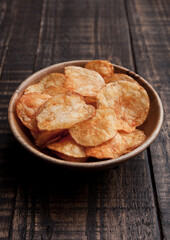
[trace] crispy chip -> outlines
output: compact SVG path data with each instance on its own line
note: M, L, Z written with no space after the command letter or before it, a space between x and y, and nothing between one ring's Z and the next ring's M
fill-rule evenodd
M129 152L136 148L143 143L146 137L143 131L136 129L135 130L135 131L131 133L127 133L123 131L120 131L119 134L126 140L127 144L127 152Z
M96 60L88 62L85 66L85 68L96 71L97 72L103 77L106 83L107 83L107 79L112 77L114 73L114 69L112 64L108 61L102 60Z
M38 129L34 130L30 130L31 134L35 140L37 137L38 137L39 133Z
M85 152L85 148L84 147L77 144L70 135L66 135L68 136L64 137L58 141L48 145L47 147L52 150L63 154L69 157L80 158L85 158L87 157Z
M46 94L34 93L28 93L30 94L25 94L21 97L17 103L16 110L17 110L17 114L20 119L25 126L34 131L36 131L37 127L35 116L36 113L40 106L44 104L47 100L51 98L52 97Z
M56 86L58 87L54 86L48 86L50 87L46 88L44 92L42 93L47 94L51 96L55 96L59 94L67 92L66 91L66 89L65 88L61 86Z
M70 128L69 131L71 135L78 144L85 146L96 146L112 138L116 133L119 128L120 130L120 123L114 115L112 110L106 109L98 109L96 110L96 114L94 117L87 120L83 122L77 124Z
M61 153L54 152L54 154L57 154L57 156L64 160L71 162L85 162L87 159L87 157L83 158L77 158L65 155Z
M133 78L125 74L115 74L117 73L114 74L110 77L105 78L106 83L114 82L121 81L127 81L137 83Z
M118 133L114 136L114 137L106 142L102 143L102 144L95 147L88 147L86 148L86 152L87 156L91 156L99 159L112 158L116 158L120 156L126 152L127 144L125 139Z
M118 118L122 120L126 123L131 127L133 128L142 124L145 120L148 114L149 108L150 105L148 96L144 88L139 85L140 84L124 81L118 81L120 82L116 82L110 83L105 86L98 92L97 97L98 101L98 105L99 109L104 107L113 109L114 112Z
M67 77L65 82L65 86L69 91L73 91L78 93L83 96L89 96L91 97L96 96L97 93L99 89L105 85L104 79L102 78L100 74L94 71L80 67L76 66L67 66L69 67L65 67L65 73Z
M52 73L48 75L43 78L36 84L30 86L25 90L25 94L28 93L35 92L42 93L46 90L45 89L51 86L58 86L62 87L64 85L65 81L65 75L61 73Z
M54 140L58 139L57 140L61 138L61 130L47 131L46 130L44 131L39 132L36 138L36 141L35 142L37 146L41 147L45 147L49 142L50 141L56 139Z
M48 100L39 110L36 117L37 121L38 128L41 130L46 130L50 131L53 130L66 129L71 127L75 124L85 120L91 117L95 114L95 109L92 105L87 105L84 101L78 94L74 93L69 93L65 94L60 94L56 96L51 98L49 102Z

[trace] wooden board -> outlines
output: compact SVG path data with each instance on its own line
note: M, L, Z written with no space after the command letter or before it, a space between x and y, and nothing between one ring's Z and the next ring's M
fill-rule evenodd
M8 14L7 29L1 26L3 37L3 42L7 44L0 56L2 74L0 83L1 99L0 105L2 112L0 119L1 152L0 157L1 168L0 173L0 221L0 238L5 239L83 239L155 239L168 238L168 210L166 211L168 200L167 196L168 188L168 169L159 169L167 167L168 154L165 159L164 142L168 148L166 129L168 125L164 127L160 138L152 145L151 149L135 158L115 168L104 172L90 173L78 173L66 171L38 160L21 147L11 135L7 121L6 113L10 96L17 86L21 82L34 71L58 62L77 59L106 59L136 71L143 76L150 79L155 76L153 83L157 89L161 87L160 93L166 90L167 80L163 87L158 76L168 77L162 71L159 76L157 60L145 62L148 56L153 60L155 52L155 41L148 42L144 39L152 39L156 28L152 28L153 36L149 37L150 30L148 26L152 26L153 21L146 10L153 5L131 0L127 5L125 1L108 0L104 1L79 1L47 0L30 1L13 0L14 14L9 3L4 1ZM161 46L167 51L163 37ZM148 68L150 62L152 63L151 74ZM164 23L164 19L159 16L158 21ZM163 11L159 2L161 14L167 15ZM160 12L155 9L155 14L160 14ZM162 181L161 174L166 174ZM168 109L168 99L165 105Z
M15 162L17 158L23 160L27 152L22 149L13 137L9 128L7 116L7 112L9 100L13 92L16 88L28 75L32 73L35 59L35 53L38 41L40 20L41 16L41 1L37 1L39 7L35 8L34 5L34 1L15 1L2 1L1 9L2 17L0 23L1 38L0 59L0 72L1 76L0 85L0 155L0 239L10 239L12 236L14 222L13 221L13 217L16 205L15 204L18 190L16 170L22 171L19 165ZM17 232L14 239L22 239ZM30 23L34 26L31 30L30 28ZM25 9L27 9L27 13L25 13ZM33 12L33 7L36 9Z
M153 2L147 1L132 1L127 4L128 14L132 39L132 42L134 50L134 54L136 61L137 72L146 78L158 92L163 102L165 115L162 130L158 137L152 145L149 151L149 156L150 166L153 177L153 186L155 189L155 200L156 202L158 197L158 211L160 214L160 226L162 229L162 237L165 239L169 239L170 233L170 200L169 196L170 192L170 140L169 136L170 122L170 118L168 114L170 103L170 82L169 78L170 70L169 68L170 64L170 52L169 48L170 30L169 26L170 6L167 1L151 1Z

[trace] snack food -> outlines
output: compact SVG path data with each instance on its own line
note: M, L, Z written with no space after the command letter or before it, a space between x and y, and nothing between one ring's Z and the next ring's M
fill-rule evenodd
M150 105L149 103L149 99L147 93L143 87L136 83L125 81L120 81L116 82L113 82L106 85L100 90L99 91L97 95L98 104L98 108L104 108L102 107L111 108L115 112L116 116L125 122L131 127L136 127L142 124L145 120L148 114Z
M112 111L109 110L111 109L107 109L103 108L105 109L97 109L96 112L95 116L87 120L74 125L73 127L69 129L69 131L71 135L77 143L83 146L96 146L112 138L117 132L120 126L119 122L115 116L114 116Z
M105 142L100 145L93 147L88 147L86 148L86 152L87 156L91 156L99 159L114 158L118 157L125 153L125 152L127 148L127 143L125 139L117 132L115 136L109 140Z
M132 78L125 74L117 73L113 66L109 61L101 60L95 60L87 63L84 68L76 66L65 66L65 73L51 73L44 77L37 83L27 88L24 93L18 101L16 108L17 115L24 125L29 128L34 139L35 144L40 148L45 148L52 153L65 161L80 162L84 162L90 157L94 157L100 159L116 158L133 150L144 142L146 137L144 132L135 128L144 123L148 115L150 104L147 93L143 87Z
M96 60L88 62L85 66L85 68L96 71L97 72L103 77L106 83L109 83L114 75L114 70L113 66L109 61L103 60Z
M28 87L25 91L25 95L27 93L36 92L40 93L44 93L44 92L48 87L53 86L57 86L58 88L58 86L62 87L64 85L65 81L66 78L64 74L60 73L52 73L50 74L49 74L44 77L37 83Z
M61 156L60 154L63 154L65 157L65 159L67 155L67 157L71 157L72 161L74 158L74 161L80 160L83 161L87 159L86 153L85 151L85 147L82 146L77 144L69 134L58 141L50 144L47 147L52 150L57 154Z
M116 73L111 76L113 77L108 78L107 83L112 82L123 81L127 81L137 83L133 78L125 74Z
M100 74L94 71L80 67L76 66L67 66L69 67L65 67L65 73L67 77L65 82L65 86L69 91L73 91L85 97L95 97L99 89L105 85L104 79L102 78Z
M27 93L29 94L24 94L19 100L17 103L16 109L18 117L19 117L23 124L31 130L35 131L37 129L35 115L40 106L44 103L49 99L52 97L49 95L37 93Z
M48 100L38 111L36 115L37 125L40 131L41 130L49 130L47 131L58 130L67 129L71 127L75 124L79 122L83 121L91 117L95 114L95 109L92 105L87 105L82 98L78 95L74 93L66 93L64 94L60 94L53 97Z
M130 152L131 151L143 143L146 137L143 131L139 130L140 129L135 129L135 131L131 133L123 132L125 131L120 131L119 134L125 139L127 143L127 147L126 152Z

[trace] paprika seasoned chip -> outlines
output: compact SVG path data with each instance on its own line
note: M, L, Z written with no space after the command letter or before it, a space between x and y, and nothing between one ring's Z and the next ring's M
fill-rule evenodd
M87 157L83 158L78 158L65 155L65 154L53 152L53 153L57 154L57 156L64 160L71 162L85 162L87 159Z
M78 145L73 139L70 135L68 135L62 138L58 141L52 143L47 146L50 149L56 152L58 152L67 156L77 158L85 158L87 157L85 151L85 147Z
M43 78L36 84L30 86L25 90L25 94L28 93L35 92L42 93L46 90L45 89L51 86L60 86L62 87L64 85L65 81L65 75L61 73L52 73L48 75Z
M66 91L66 89L65 88L61 86L56 86L58 87L54 86L48 86L50 87L46 88L44 92L42 93L47 94L51 96L55 96L59 94L67 92Z
M107 81L105 78L105 80L107 83L121 81L127 81L137 83L133 78L125 74L116 73L112 75L112 77L107 78Z
M53 139L55 139L55 141L57 137L57 140L61 138L61 134L59 134L63 131L59 130L50 131L44 130L46 131L42 131L38 133L35 141L36 145L40 147L45 147L46 144Z
M76 66L67 66L69 67L65 67L65 73L67 77L65 82L65 86L69 91L73 91L80 94L81 95L87 97L87 96L92 97L96 96L97 93L99 89L105 85L104 79L102 78L100 74L94 71L80 67Z
M85 66L85 68L96 71L97 72L103 77L106 83L108 83L108 79L112 78L113 74L114 74L114 70L113 66L109 61L103 60L96 60L88 62Z
M47 101L39 110L36 116L37 123L39 130L46 130L50 131L54 130L65 129L72 127L75 124L85 120L91 117L95 114L95 108L91 105L87 105L83 99L78 94L74 93L68 93L64 94L60 94L49 99L51 101Z
M34 93L28 93L30 94L25 94L21 97L17 103L16 109L18 117L19 117L23 124L31 130L32 130L36 131L37 127L36 122L35 115L40 106L46 102L47 100L51 98L52 97L46 94Z
M69 131L74 140L79 144L85 146L96 146L112 138L120 127L120 123L117 119L113 114L113 111L108 109L97 109L94 117L87 120L79 123L70 128Z
M88 147L86 148L86 152L87 156L91 156L99 159L112 158L116 158L120 156L126 152L127 144L126 140L118 133L114 136L114 137L106 142L103 143L97 146L93 147Z
M114 112L117 117L126 123L131 127L136 127L142 124L145 120L148 114L149 109L150 105L149 98L144 88L139 85L140 84L124 81L119 81L117 82L109 83L100 90L97 95L98 103L98 107L101 108L106 107L104 108L109 108L113 109Z
M125 152L129 152L136 148L143 143L146 137L143 131L139 130L140 129L135 129L135 131L131 133L127 133L123 131L120 131L119 134L126 140L127 144L127 151Z

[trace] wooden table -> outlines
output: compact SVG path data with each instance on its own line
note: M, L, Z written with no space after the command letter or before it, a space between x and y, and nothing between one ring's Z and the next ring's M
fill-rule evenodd
M0 9L0 109L0 239L13 239L17 240L28 239L87 240L154 239L170 239L170 167L169 162L170 148L169 133L170 116L168 110L170 102L170 2L166 0L116 0L32 0L1 0ZM77 173L59 169L55 166L37 159L27 152L14 138L8 125L7 114L9 99L16 88L24 79L34 72L51 64L76 59L106 59L116 64L122 65L136 72L148 80L158 92L163 102L165 114L163 127L158 137L145 152L115 168L103 172L83 173Z

